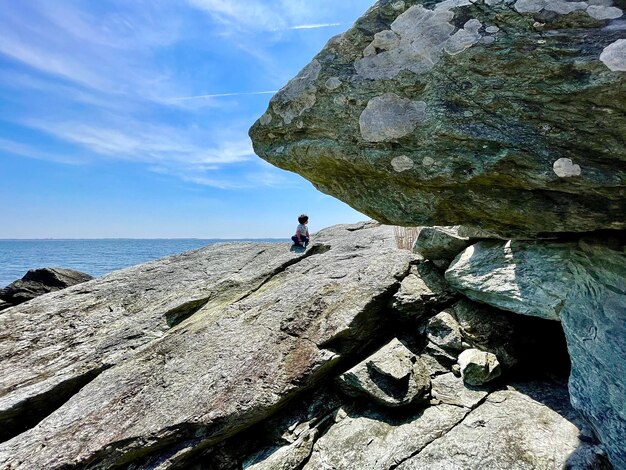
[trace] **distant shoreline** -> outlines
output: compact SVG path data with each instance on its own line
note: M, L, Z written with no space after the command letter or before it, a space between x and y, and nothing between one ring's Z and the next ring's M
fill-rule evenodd
M0 242L9 241L35 241L37 242L46 241L123 241L187 241L191 240L198 241L205 241L218 242L222 241L226 242L249 241L277 241L275 242L289 241L289 238L192 238L182 238L178 237L172 238L125 238L120 238L0 238Z

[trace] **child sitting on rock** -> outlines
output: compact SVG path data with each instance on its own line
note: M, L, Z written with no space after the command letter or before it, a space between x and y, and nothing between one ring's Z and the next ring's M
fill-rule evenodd
M305 214L303 214L298 217L299 226L298 224L295 235L291 237L294 244L296 246L305 248L309 241L309 234L307 226L309 217Z

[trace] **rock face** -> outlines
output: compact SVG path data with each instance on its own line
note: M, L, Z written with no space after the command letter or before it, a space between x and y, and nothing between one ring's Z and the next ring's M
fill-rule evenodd
M582 2L520 0L476 2L465 0L381 0L361 17L352 29L330 41L314 60L273 98L266 113L250 130L256 153L276 166L301 174L322 191L333 195L381 222L407 226L469 224L510 237L554 233L626 228L625 176L626 172L626 82L624 78L626 63L623 0Z
M342 468L381 470L423 468L419 462L428 461L428 468L451 468L450 454L459 468L503 468L558 468L569 465L581 470L603 469L602 453L590 432L584 443L576 437L584 430L576 420L562 383L539 377L512 390L494 392L493 385L468 387L454 366L459 350L475 347L516 359L518 352L511 338L525 335L502 311L465 300L455 301L444 278L411 251L397 249L393 229L373 222L329 228L313 236L313 245L304 252L290 252L289 244L257 243L220 244L124 270L9 308L0 317L0 469L129 469L254 470ZM511 369L503 368L500 389L511 384ZM515 319L558 326L558 322L520 316ZM409 295L413 284L423 297ZM425 294L424 286L432 287L433 298Z
M330 373L347 356L357 353L379 337L375 335L386 316L385 306L408 271L415 255L396 249L392 229L374 223L337 227L318 234L305 254L293 255L286 244L222 244L132 268L12 308L0 316L0 426L5 440L30 427L27 431L0 445L0 468L116 467L149 460L156 454L173 466L194 449L205 447L265 418L298 393Z
M69 269L55 268L42 268L28 271L21 280L17 280L6 287L0 290L0 300L12 305L17 305L44 294L60 290L75 285L86 282L94 278L87 274Z
M572 365L570 388L573 403L591 422L608 452L616 468L626 468L626 449L623 444L623 437L626 433L626 409L623 402L626 392L626 286L626 256L623 250L616 250L600 244L576 243L514 242L481 242L469 248L456 258L445 274L450 283L471 298L518 313L561 320L566 337Z
M452 302L455 298L457 294L448 284L443 276L432 262L420 262L411 267L409 275L404 278L398 292L394 295L392 307L405 316L417 320L425 316L431 315Z

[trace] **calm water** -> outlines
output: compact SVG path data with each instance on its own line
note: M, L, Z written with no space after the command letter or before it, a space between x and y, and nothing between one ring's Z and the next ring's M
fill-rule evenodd
M44 267L57 267L73 269L87 273L97 277L115 270L157 259L166 256L203 247L207 245L231 240L197 239L162 239L158 240L118 239L106 239L102 240L0 240L0 288L22 277L29 269ZM281 242L287 240L264 239L260 240L235 240L238 241L262 241Z

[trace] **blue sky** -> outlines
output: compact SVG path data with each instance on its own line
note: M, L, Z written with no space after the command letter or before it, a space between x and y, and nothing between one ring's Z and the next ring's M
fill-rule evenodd
M347 29L374 1L368 0L41 0L0 0L0 238L197 237L201 238L288 237L295 228L298 213L309 212L313 230L336 223L351 222L367 218L340 202L319 192L299 176L276 169L254 155L246 132L250 126L265 110L271 95L308 63L329 38Z

